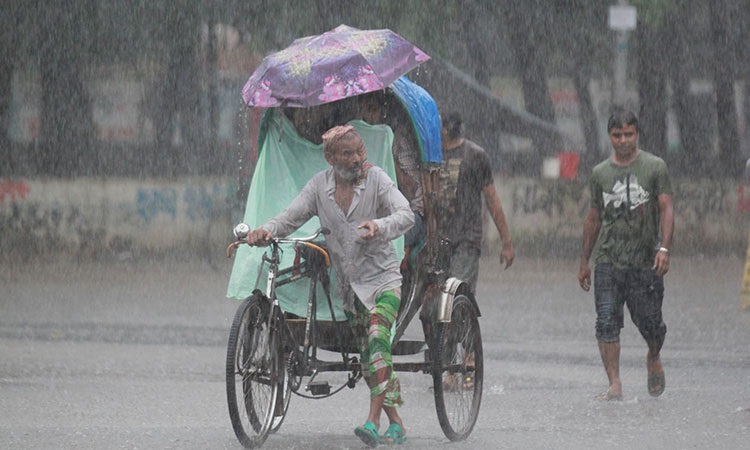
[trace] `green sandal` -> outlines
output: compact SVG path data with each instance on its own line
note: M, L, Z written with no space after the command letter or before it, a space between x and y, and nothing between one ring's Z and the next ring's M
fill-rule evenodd
M382 436L381 441L386 444L401 444L407 441L407 437L403 433L402 429L399 425L394 423L390 425L385 434Z
M355 428L354 432L356 436L360 438L368 447L373 448L377 447L379 442L378 431L374 424L371 422L366 422L363 426Z

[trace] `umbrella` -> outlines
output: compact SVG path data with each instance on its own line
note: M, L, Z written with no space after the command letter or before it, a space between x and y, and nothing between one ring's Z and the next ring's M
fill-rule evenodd
M400 77L430 58L427 54L389 29L371 30L361 30L344 25L322 34L298 39L288 47L265 58L246 83L242 92L243 99L250 107L309 107L382 89Z

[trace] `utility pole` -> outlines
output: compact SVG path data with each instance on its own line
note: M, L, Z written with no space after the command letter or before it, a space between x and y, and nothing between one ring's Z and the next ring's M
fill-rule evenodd
M630 32L636 28L637 16L636 8L628 4L626 0L618 0L618 4L610 6L608 21L609 28L613 30L617 33L615 52L613 76L612 105L624 106L627 99L626 85L627 77L628 42Z

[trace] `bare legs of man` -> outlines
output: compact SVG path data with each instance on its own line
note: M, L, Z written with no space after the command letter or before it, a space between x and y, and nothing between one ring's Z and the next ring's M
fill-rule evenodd
M615 343L599 343L599 348L601 357L609 382L609 387L607 391L597 396L597 400L622 400L622 384L620 379L619 370L620 345L618 341ZM656 397L660 396L665 390L665 374L664 367L660 359L658 345L648 351L646 360L647 372L647 381L648 391L651 396Z
M653 397L658 397L665 391L665 373L663 365L660 360L659 349L649 349L647 356L647 385L649 394Z
M599 348L601 357L609 382L609 387L607 391L597 396L597 400L622 400L622 386L619 373L620 342L604 343L599 342Z

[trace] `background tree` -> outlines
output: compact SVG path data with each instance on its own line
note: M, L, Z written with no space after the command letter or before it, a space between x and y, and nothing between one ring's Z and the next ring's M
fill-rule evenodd
M606 83L611 76L612 31L606 28L606 12L612 2L575 0L565 2L468 0L427 7L419 0L372 0L365 9L362 2L291 0L226 0L214 2L143 0L120 2L93 0L47 2L32 0L5 4L0 20L0 173L72 176L90 174L157 175L195 173L222 173L227 155L216 152L218 94L214 26L228 23L240 29L244 45L260 56L287 46L294 38L320 33L342 23L361 28L392 28L438 59L450 62L489 90L497 92L499 80L510 78L520 79L526 111L552 123L555 119L548 86L550 77L569 77L578 93L580 120L586 145L584 159L597 154L600 129L589 90L594 80ZM737 117L750 118L750 107L735 112L735 83L744 81L745 103L750 104L750 46L744 45L750 38L750 0L718 0L710 3L685 0L630 0L638 9L639 25L631 40L634 49L631 79L638 81L644 147L661 154L667 151L666 136L667 86L672 87L672 102L681 146L666 154L680 170L699 171L683 161L713 162L721 174L734 173L750 148L741 149ZM102 99L92 97L92 81L99 81L108 71L139 80L148 87L143 109L155 127L156 143L119 143L97 138L92 112ZM26 77L42 86L39 137L30 145L11 142L8 135L13 83ZM542 155L559 149L560 142L541 142L538 138L533 144ZM714 158L714 140L718 136L720 157ZM487 128L493 127L495 118L487 117Z
M558 65L563 68L572 81L578 98L579 112L585 147L582 157L583 167L590 167L599 160L602 150L600 142L600 124L597 119L596 109L590 90L590 86L595 77L605 78L610 76L611 64L606 63L612 60L613 34L601 18L606 17L608 5L604 2L592 2L585 0L575 0L562 4L555 3L552 7L553 22L548 37L556 51L555 55L559 61Z
M666 17L665 47L671 49L663 53L667 67L667 75L673 92L672 99L679 135L681 158L673 158L673 168L690 175L698 174L711 156L712 144L710 138L710 128L706 125L714 122L705 120L710 116L706 110L705 95L692 94L690 88L691 76L700 75L696 70L701 56L695 49L699 48L693 41L711 42L708 32L708 5L703 3L697 4L689 0L678 0L675 7L667 12ZM702 20L704 24L696 23Z
M12 172L13 168L9 134L11 107L13 73L16 66L16 49L19 45L19 31L18 26L21 22L21 7L15 2L5 6L3 14L0 14L0 173Z
M96 7L96 0L85 0L68 4L61 2L39 2L36 9L39 31L38 49L41 83L42 106L40 113L39 143L42 158L40 170L44 173L62 176L85 175L93 173L96 169L89 164L96 161L93 152L95 133L92 112L92 102L84 84L84 69L88 63L89 46L95 24L92 14Z
M718 123L719 155L719 161L718 173L738 175L743 168L739 154L739 139L737 127L737 112L734 99L735 61L739 54L736 48L737 43L733 39L738 18L741 14L739 2L724 0L717 0L709 3L712 39L715 53L715 60L713 64L714 87L716 95L716 108Z
M501 8L507 19L511 44L517 60L518 76L520 77L526 111L547 122L555 123L555 116L549 92L544 40L539 38L550 28L551 23L546 4L540 0L520 1L509 0L503 3ZM551 154L561 149L561 143L547 138L537 137L533 139L536 150L542 155Z
M638 23L634 34L635 66L635 77L637 81L639 101L639 121L641 128L639 143L645 149L661 157L665 157L668 147L666 124L668 106L667 93L667 60L664 56L667 50L664 45L668 41L667 36L668 29L665 24L665 17L668 11L676 7L671 0L643 1L632 2L637 6L638 16Z
M154 118L156 134L156 144L165 169L172 175L193 172L206 144L201 121L201 97L200 68L198 62L200 23L198 4L190 1L176 1L159 4L159 8L154 11L155 24L161 24L154 31L154 37L159 43L166 63L160 70L161 76L155 89L156 101Z

